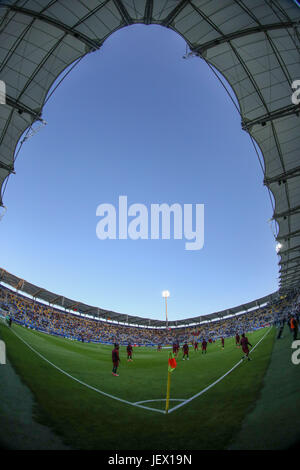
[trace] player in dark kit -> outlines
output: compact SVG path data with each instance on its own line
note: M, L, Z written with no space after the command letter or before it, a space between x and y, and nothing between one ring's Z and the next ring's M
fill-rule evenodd
M246 338L244 333L243 332L241 339L240 344L241 342L242 349L245 354L245 359L246 357L249 361L251 360L249 356L249 350L248 345L252 347L252 346L249 342L247 336Z
M207 345L207 341L204 339L203 338L202 345L202 355L203 353L206 354Z
M196 340L194 343L194 348L195 352L198 351L198 343Z
M224 349L224 339L222 336L221 341L222 345L222 349Z
M116 342L114 345L114 348L112 352L112 360L113 364L112 375L116 376L120 376L117 373L117 369L120 362L119 351L119 346Z
M189 347L187 343L185 341L185 344L183 346L183 359L184 361L186 357L188 361L189 359Z
M129 343L127 347L127 359L128 361L132 361L132 351L133 349L130 343Z
M237 332L235 337L236 343L236 347L240 348L240 337L238 333Z

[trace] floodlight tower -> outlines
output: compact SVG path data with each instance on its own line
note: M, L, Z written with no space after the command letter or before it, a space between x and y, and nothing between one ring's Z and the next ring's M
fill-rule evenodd
M167 308L167 299L170 295L170 292L168 290L164 290L162 293L162 297L165 298L165 302L166 314L166 328L168 328L168 323Z

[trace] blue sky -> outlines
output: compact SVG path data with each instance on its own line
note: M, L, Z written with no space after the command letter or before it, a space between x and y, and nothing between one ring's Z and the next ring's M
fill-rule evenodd
M249 136L241 129L240 118L227 94L204 62L197 58L184 60L185 42L174 32L158 26L134 25L114 33L104 44L102 49L85 57L60 86L46 105L42 116L49 124L23 145L15 166L17 174L10 177L4 199L8 211L0 223L1 267L31 282L60 294L97 306L124 313L164 319L164 305L160 292L167 288L171 293L168 306L170 320L202 315L241 304L277 290L278 269L274 238L268 221L273 213L259 163ZM205 204L205 241L202 251L188 251L184 249L185 240L99 240L96 236L96 207L102 203L118 204L118 195L127 195L129 204L141 203L149 207L153 203Z

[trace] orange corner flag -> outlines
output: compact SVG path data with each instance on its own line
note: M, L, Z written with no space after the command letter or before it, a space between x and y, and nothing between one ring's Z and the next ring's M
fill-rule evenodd
M177 365L176 358L175 360L175 355L172 353L170 353L168 363L168 370L169 372L173 372L175 369Z

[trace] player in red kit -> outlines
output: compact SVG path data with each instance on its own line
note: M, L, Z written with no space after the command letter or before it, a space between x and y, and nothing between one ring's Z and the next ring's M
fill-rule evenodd
M252 347L252 346L249 342L247 337L246 337L244 333L243 332L240 343L242 347L242 349L245 354L245 358L247 358L250 362L249 351L248 345Z
M198 343L196 340L194 343L194 348L195 352L198 351Z
M114 348L112 352L112 360L113 364L112 375L116 376L120 376L117 373L117 369L120 362L119 351L119 346L116 342L114 345Z
M240 348L240 337L238 333L237 332L235 337L236 343L236 347Z
M130 343L129 343L127 347L127 359L128 361L132 361L132 351L133 349Z
M178 341L174 343L173 344L173 352L176 357L177 357L179 349L180 349Z
M202 355L203 353L206 354L207 345L207 341L204 339L203 338L202 345Z
M183 359L184 361L186 357L188 361L189 359L189 347L187 343L185 342L183 346Z
M221 337L222 349L224 349L224 339L225 338Z

